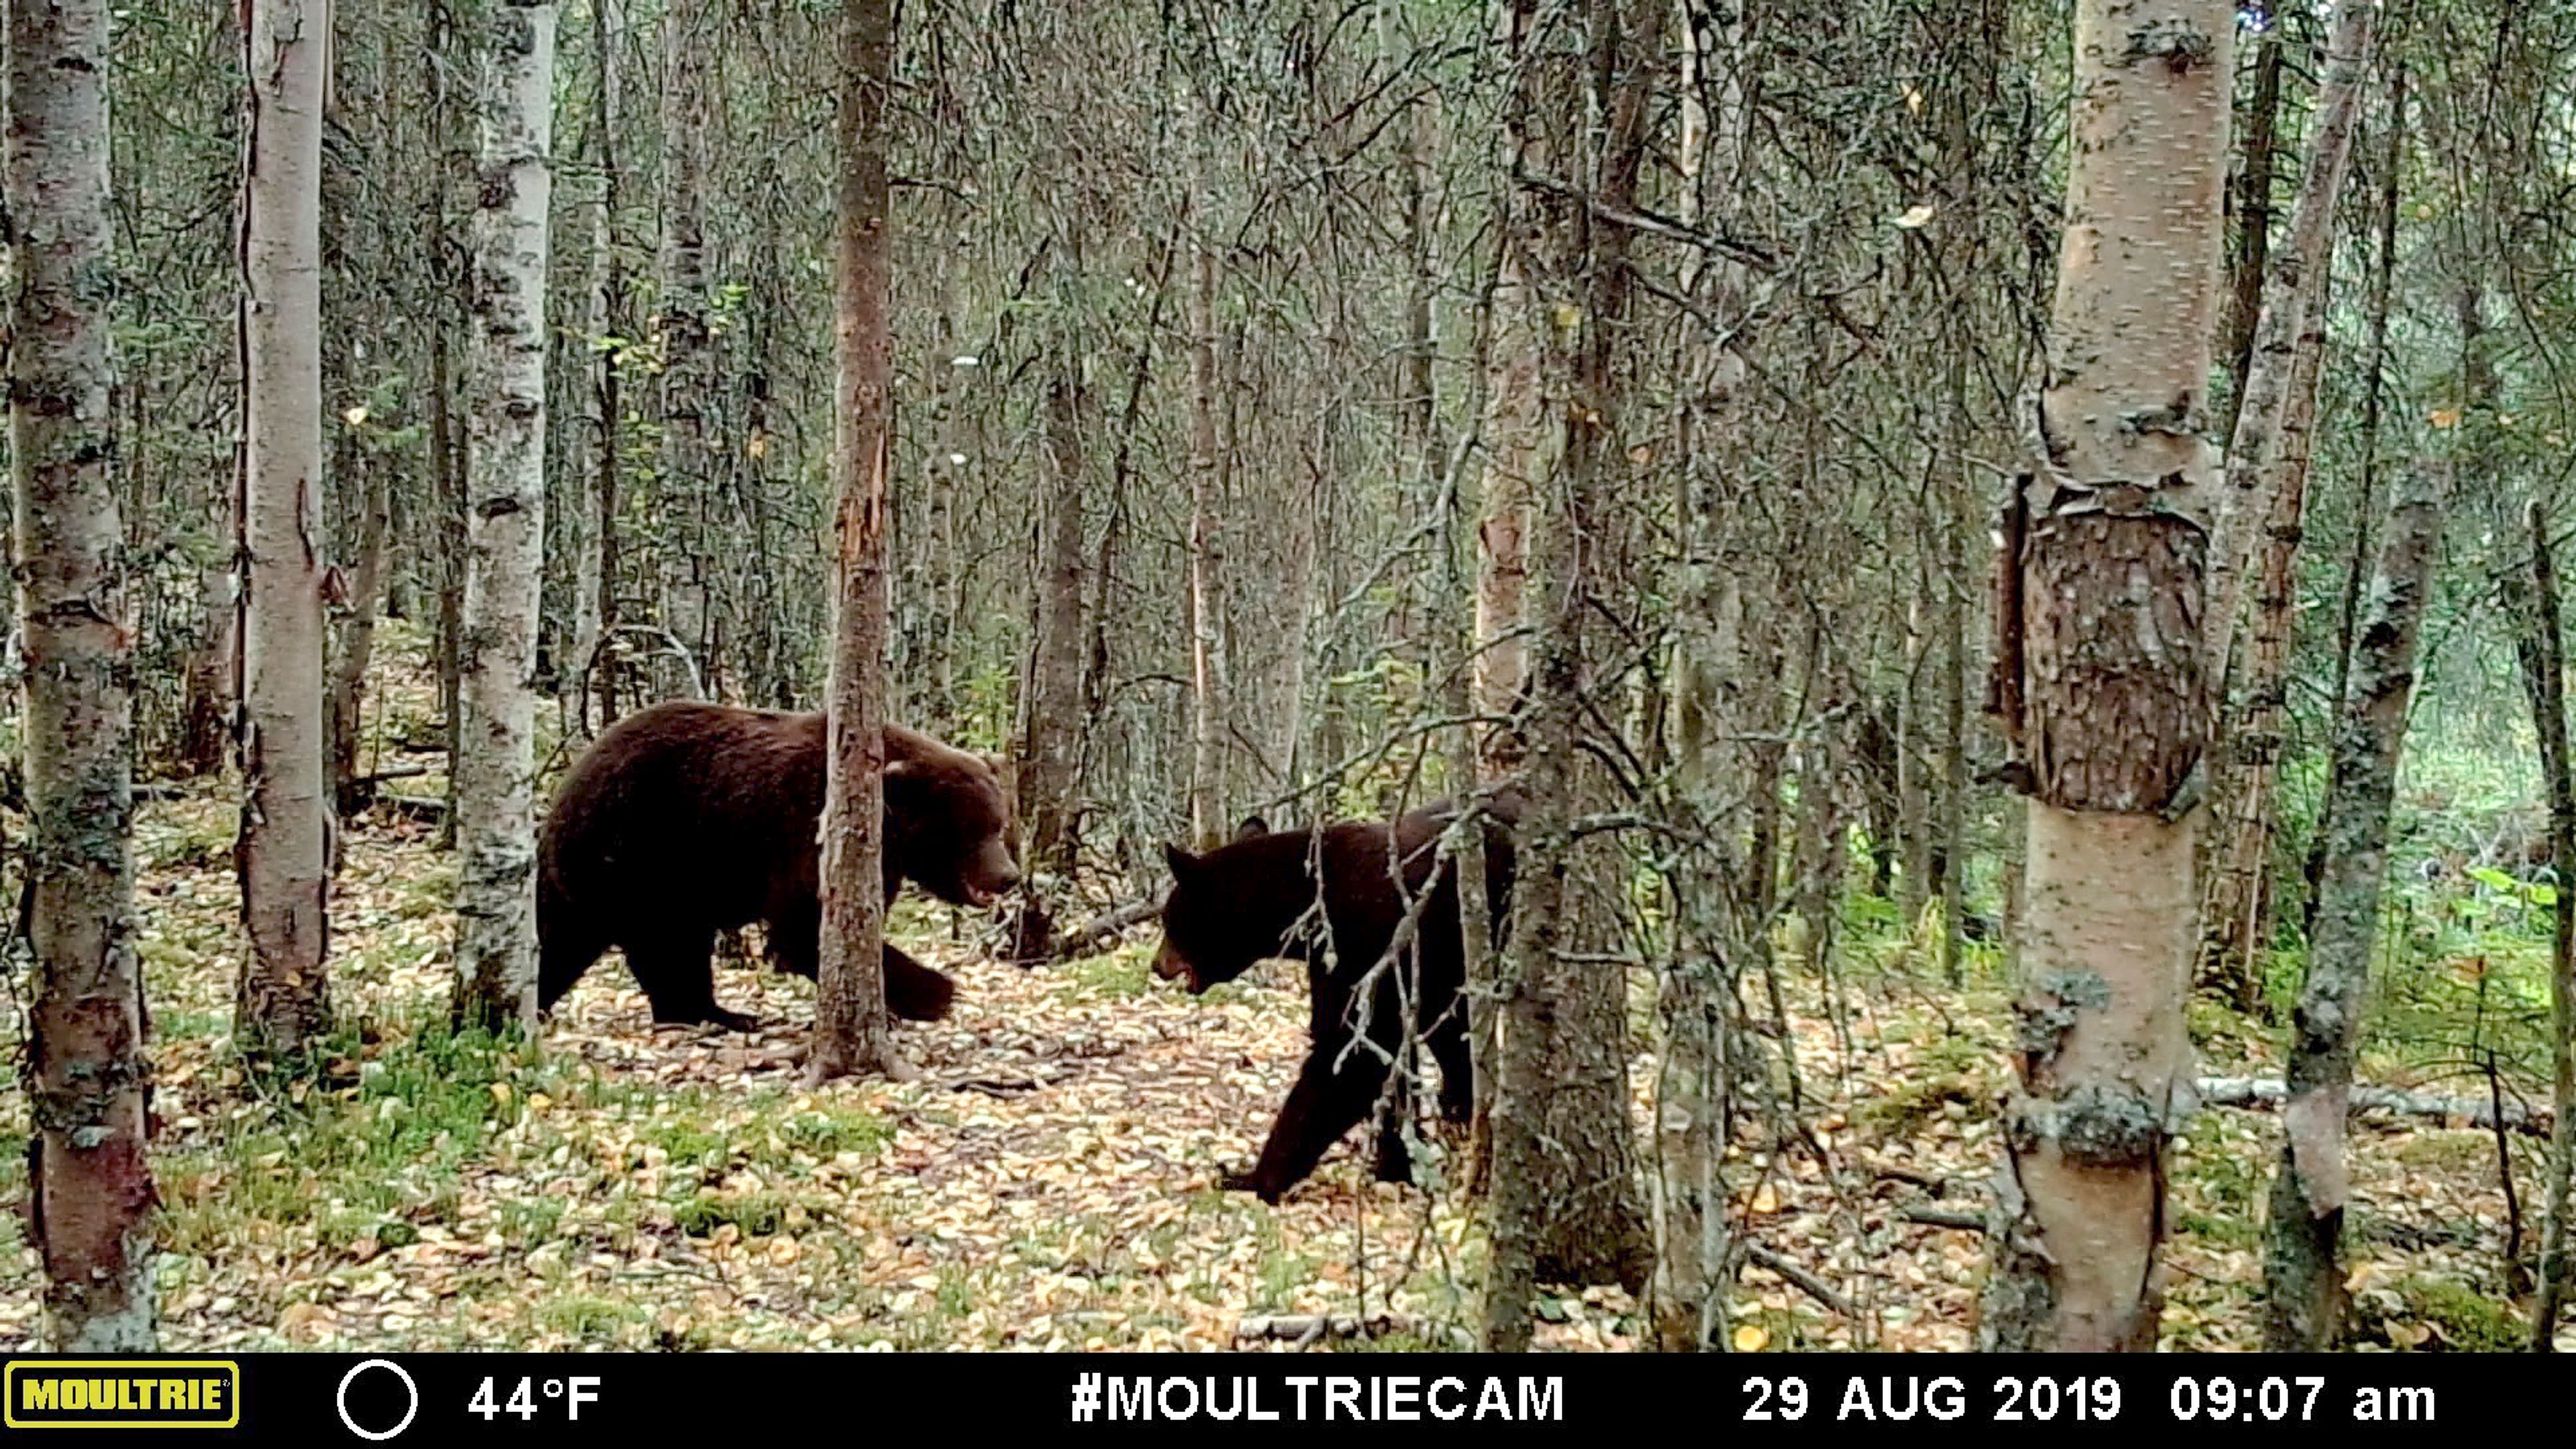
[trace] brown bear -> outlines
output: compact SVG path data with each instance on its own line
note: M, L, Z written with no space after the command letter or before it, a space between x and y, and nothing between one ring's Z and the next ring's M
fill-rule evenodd
M1398 970L1378 972L1369 990L1364 1043L1360 1041L1359 992L1393 943L1412 901L1428 889L1407 964L1416 974L1415 1031L1440 1068L1439 1102L1444 1118L1463 1125L1473 1112L1472 1068L1463 993L1465 965L1455 871L1443 860L1434 880L1437 840L1456 815L1445 800L1390 821L1347 822L1273 833L1255 817L1227 845L1201 855L1167 845L1174 886L1162 909L1165 937L1153 969L1160 978L1182 980L1194 994L1237 977L1261 959L1304 960L1310 984L1310 1051L1253 1169L1224 1178L1225 1188L1251 1191L1272 1204L1310 1173L1332 1144L1371 1114L1382 1097L1391 1064L1406 1058ZM1487 805L1485 871L1492 928L1498 941L1506 924L1514 864L1508 829L1519 817L1518 797L1507 790ZM1380 1180L1407 1181L1412 1173L1401 1130L1410 1109L1399 1089L1397 1108L1379 1121L1375 1169Z
M825 716L668 701L626 716L599 735L570 770L543 825L539 845L540 1007L549 1009L610 946L620 946L659 1023L710 1022L745 1031L756 1023L714 1004L710 953L716 932L762 920L774 959L784 969L811 979L818 968L820 819L825 787ZM993 762L900 726L886 725L884 885L889 902L907 878L951 904L985 908L1020 878L1007 844L1009 809ZM938 1020L950 1010L954 983L889 944L882 959L891 1014L910 1020Z

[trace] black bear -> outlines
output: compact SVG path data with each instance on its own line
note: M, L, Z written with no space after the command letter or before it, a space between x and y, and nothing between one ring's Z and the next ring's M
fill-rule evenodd
M669 701L626 716L602 733L571 768L544 823L539 842L540 1007L549 1009L610 946L620 946L659 1023L709 1022L744 1031L756 1023L714 1004L710 953L715 933L761 920L781 968L811 978L818 964L820 818L825 787L825 717L819 713L788 713ZM907 728L886 726L884 886L889 901L907 878L949 903L984 908L1019 880L1008 846L1009 811L994 763ZM883 958L888 1009L906 1020L937 1020L949 1012L954 983L889 944Z
M1437 840L1456 816L1449 802L1438 802L1391 821L1347 822L1275 833L1251 819L1230 843L1202 855L1166 846L1174 884L1162 910L1165 937L1153 969L1196 993L1237 977L1261 959L1304 960L1310 983L1310 1051L1254 1167L1223 1182L1274 1203L1311 1172L1332 1143L1372 1114L1384 1090L1390 1063L1405 1060L1398 970L1417 966L1416 1032L1440 1068L1439 1104L1445 1119L1464 1124L1473 1109L1472 1075L1463 986L1465 971L1455 870L1437 858ZM1507 828L1518 819L1517 798L1506 792L1487 805L1485 881L1496 939L1506 923L1514 862ZM1400 1109L1380 1120L1375 1167L1380 1180L1409 1180ZM1362 986L1388 951L1412 903L1426 891L1411 952L1377 976L1366 1001L1365 1043L1358 1042Z

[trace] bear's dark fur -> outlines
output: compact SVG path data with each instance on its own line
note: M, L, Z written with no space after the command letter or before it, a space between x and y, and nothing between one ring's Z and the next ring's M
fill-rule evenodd
M1438 802L1393 821L1351 822L1273 833L1252 819L1233 841L1203 855L1166 847L1175 883L1161 913L1166 934L1154 970L1197 993L1236 977L1263 958L1306 961L1310 986L1310 1053L1275 1122L1256 1167L1224 1182L1274 1203L1309 1174L1329 1147L1377 1107L1392 1063L1405 1060L1398 971L1417 967L1416 1033L1440 1067L1439 1103L1445 1119L1464 1124L1473 1112L1472 1074L1463 989L1465 968L1455 871L1444 864L1433 880L1438 838L1455 816L1449 802ZM1507 827L1518 819L1517 798L1506 792L1487 806L1486 879L1493 928L1499 940L1507 914L1514 862ZM1355 1044L1360 987L1390 947L1414 898L1428 888L1411 952L1377 977L1368 1004L1365 1044ZM1375 1169L1382 1180L1409 1181L1411 1167L1400 1129L1409 1111L1399 1094L1398 1109L1380 1121Z
M755 1023L714 1003L710 951L715 933L761 920L780 967L811 979L818 969L820 819L825 787L825 717L819 713L785 713L671 701L628 715L602 733L570 769L544 825L539 845L540 1006L549 1009L610 946L620 947L658 1022L712 1022L742 1031ZM884 886L889 901L907 878L952 904L985 907L1019 879L1008 847L1009 811L993 762L900 726L886 726ZM954 983L889 944L883 958L888 1009L906 1020L937 1020L949 1012Z

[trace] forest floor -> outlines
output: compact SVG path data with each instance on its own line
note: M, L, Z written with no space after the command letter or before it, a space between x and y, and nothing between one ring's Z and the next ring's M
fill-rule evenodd
M1374 1347L1438 1344L1470 1317L1475 1251L1456 1197L1372 1182L1355 1135L1279 1207L1212 1187L1221 1170L1252 1159L1304 1051L1303 975L1277 964L1197 999L1149 976L1150 926L1109 955L1027 972L983 958L937 907L899 907L897 935L961 982L953 1019L898 1032L920 1080L805 1086L799 1069L812 986L752 965L718 971L719 998L768 1025L754 1035L651 1027L643 1000L612 957L569 997L532 1048L446 1035L452 868L429 823L376 810L348 833L333 907L335 1003L346 1029L328 1071L278 1092L257 1089L226 1054L238 935L231 799L214 785L142 807L139 894L157 1076L163 1346L176 1350L552 1348L1198 1348L1231 1346L1247 1317L1393 1313L1404 1326ZM1909 1220L1907 1207L1982 1208L2011 1021L1995 962L1980 956L1965 989L1942 987L1881 903L1862 901L1845 930L1842 1032L1798 969L1784 970L1810 1139L1776 1152L1743 1138L1729 1164L1736 1231L1812 1281L1749 1264L1729 1308L1740 1347L1956 1350L1967 1346L1983 1251L1976 1233ZM2366 1342L2427 1349L2515 1347L2495 1136L2457 1123L2371 1117L2355 1133L2354 1285ZM2203 1109L2176 1144L2166 1347L2250 1348L2263 1200L2279 1145L2270 1112ZM1543 1347L1635 1348L1639 1306L1620 1290L1557 1291L1543 1304ZM2203 1004L2193 1022L2206 1073L2277 1073L2271 1030ZM0 1222L0 1352L31 1346L38 1268L14 1212ZM0 1097L0 1197L24 1195L24 1096ZM2512 1140L2527 1247L2542 1140ZM2382 1053L2373 1079L2408 1086L2407 1058ZM14 977L9 1043L22 1031L23 979ZM1641 1053L1633 1070L1641 1112L1653 1062Z

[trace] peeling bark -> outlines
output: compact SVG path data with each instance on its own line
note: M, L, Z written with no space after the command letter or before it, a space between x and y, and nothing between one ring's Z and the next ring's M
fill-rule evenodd
M108 12L103 0L10 0L5 12L6 124L0 163L9 259L7 363L18 614L25 656L23 738L29 828L27 930L35 977L22 1079L30 1114L28 1229L45 1277L41 1346L53 1352L134 1352L155 1346L150 1213L157 1200L148 1162L143 985L133 901L133 645L114 472L117 428L110 395Z
M833 460L837 562L828 711L827 782L823 814L821 946L809 1074L817 1081L872 1071L901 1079L911 1072L895 1055L884 992L883 784L888 494L893 419L892 258L888 160L894 45L893 0L847 0L842 22L835 348L838 369Z
M2155 1344L2168 1121L2189 1066L2183 1013L2193 929L2192 821L2208 728L2201 611L2209 472L2204 396L2216 323L2234 13L2215 0L2080 0L2075 13L2074 155L2039 429L2042 455L2020 501L2027 518L2015 586L2018 682L2019 720L2006 722L2022 748L2030 783L2018 1083L2007 1106L1998 1247L1981 1306L1978 1342L1987 1349L2148 1350Z

